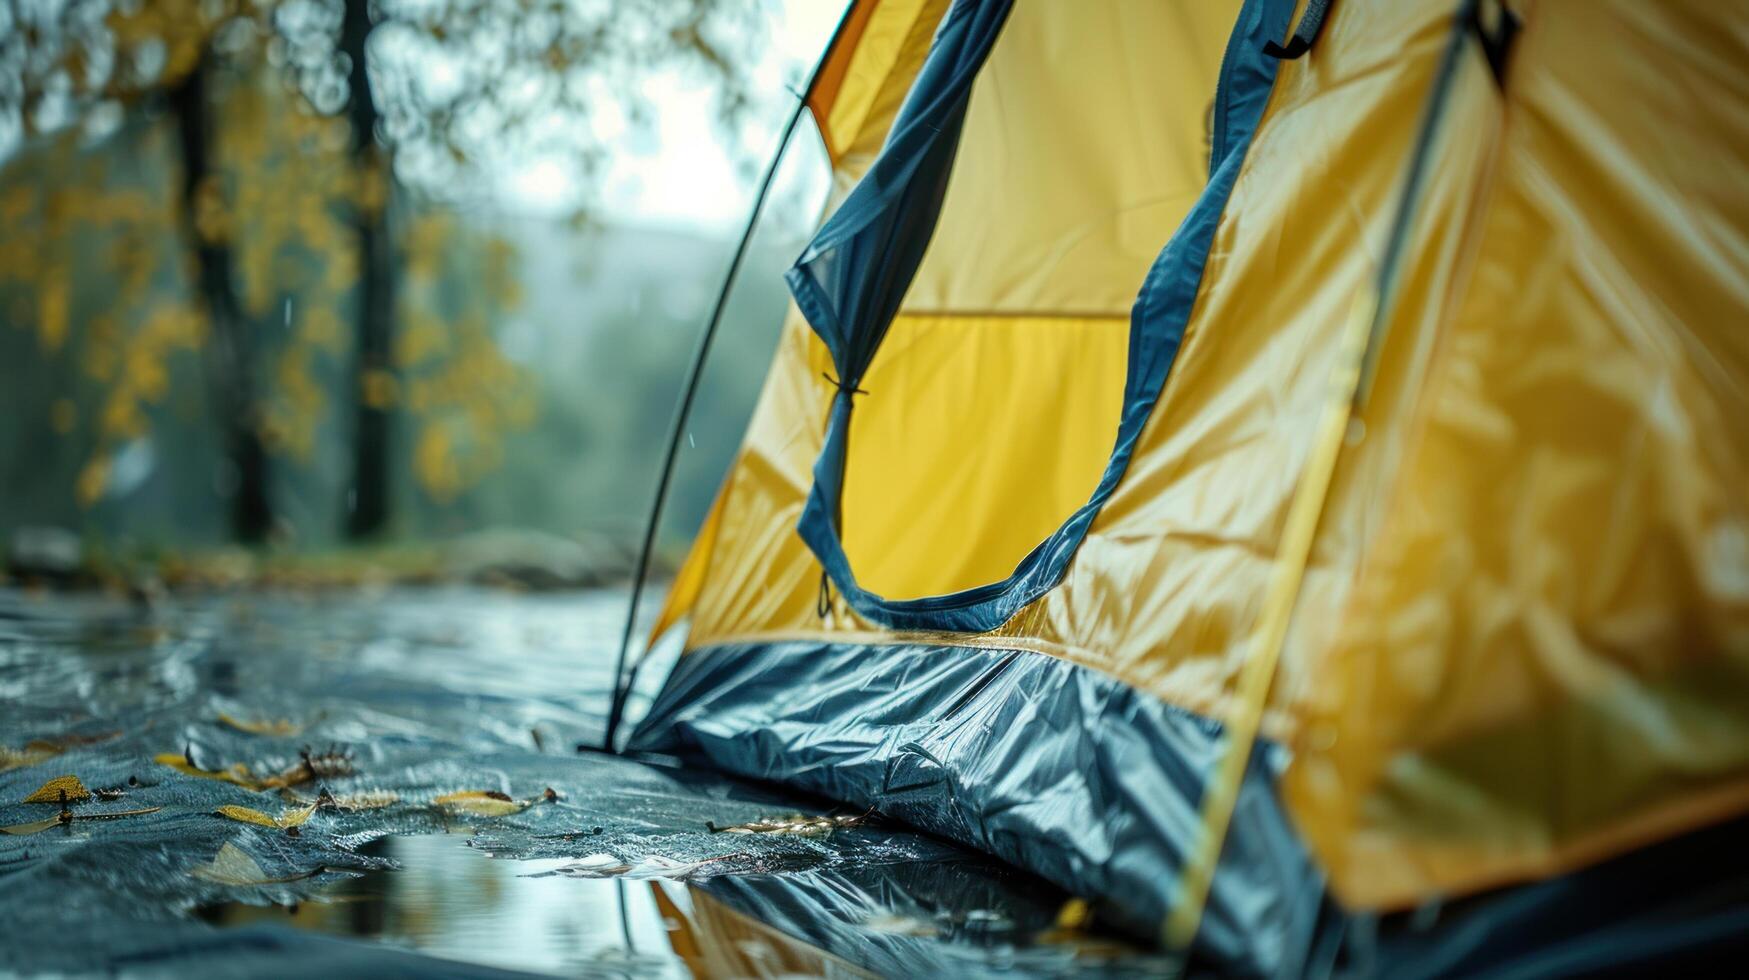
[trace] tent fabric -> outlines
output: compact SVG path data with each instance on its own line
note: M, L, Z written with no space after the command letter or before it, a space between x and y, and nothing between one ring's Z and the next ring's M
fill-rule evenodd
M904 290L920 262L944 193L973 80L1008 14L1007 2L956 5L942 24L933 47L886 145L871 171L828 220L786 277L796 302L830 352L836 372L830 378L838 390L815 475L816 489L803 516L803 527L822 527L838 552L836 533L850 411L861 381L896 312ZM833 570L842 587L850 575Z
M1262 45L1283 31L1293 12L1288 0L1252 0L1241 9L1213 103L1211 176L1203 192L1144 280L1132 314L1124 395L1115 445L1091 498L1023 559L1007 579L949 594L910 599L885 598L861 587L844 551L839 531L851 412L864 375L884 339L934 228L971 85L1008 12L1007 3L960 4L949 16L880 161L822 229L787 276L798 305L833 357L837 390L799 531L852 608L873 623L891 628L977 632L992 630L1057 583L1096 515L1122 478L1182 338L1219 217L1272 84L1276 61L1262 53Z
M985 376L950 398L937 385L996 364L1029 387L1048 370L1049 331L976 330L985 353L962 354L899 295L862 296L859 310L897 309L883 344L860 332L855 404L821 375L848 376L799 310L792 310L744 445L692 560L701 574L664 616L690 622L681 671L693 657L757 658L766 646L895 652L920 673L945 651L1018 651L1086 670L1217 727L1233 716L1233 693L1350 309L1375 285L1409 157L1431 124L1433 164L1417 197L1368 398L1354 415L1309 555L1262 731L1287 759L1276 786L1281 810L1345 911L1382 913L1557 877L1749 813L1749 494L1749 181L1749 3L1526 0L1511 3L1523 25L1496 74L1470 27L1475 0L1339 0L1304 57L1265 65L1246 114L1229 107L1210 118L1213 210L1205 258L1173 269L1184 317L1174 346L1144 344L1154 271L1138 276L1123 377L1102 415L1084 384L1112 384L1110 316L1089 327L1086 363L1031 405ZM1054 458L1115 462L1111 424L1134 436L1101 505L1066 539L1052 509L1075 485L1040 472ZM989 570L958 552L971 548L1025 556L1038 577L974 595L926 588ZM1456 31L1466 43L1442 115L1423 118L1440 55ZM1285 42L1295 11L1249 0L1234 26ZM954 199L959 165L908 226L925 236ZM984 127L975 78L954 161L976 156L963 142ZM901 102L924 73L881 75L881 101ZM849 588L864 567L892 588L892 603ZM823 564L846 595L822 615L816 605ZM1133 105L1176 105L1182 92L1124 92ZM905 473L907 444L939 477ZM1094 311L1027 308L1025 316L1074 318ZM866 273L844 266L833 281L853 291ZM1064 158L1064 180L1100 169ZM986 56L998 63L1010 38L1004 26ZM1154 853L1161 875L1175 874L1170 849ZM1165 244L1170 253L1199 219L1190 217ZM955 444L977 465L950 471ZM887 140L878 119L859 142ZM1020 0L1007 23L1038 13ZM1233 41L1242 61L1261 45Z
M633 742L634 750L698 759L727 771L809 790L972 845L1092 896L1124 896L1100 909L1101 916L1145 937L1154 933L1178 884L1173 869L1191 844L1203 782L1220 742L1219 726L1150 698L1093 671L1024 651L796 643L716 647L684 657ZM1323 913L1323 881L1277 805L1272 783L1287 760L1278 747L1261 745L1238 803L1237 832L1227 843L1200 938L1205 955L1246 976L1294 973L1307 959Z
M856 0L847 11L838 36L821 67L815 86L808 94L808 102L840 186L848 190L875 159L921 65L930 52L933 35L949 6L949 0Z
M871 395L857 398L846 439L855 457L844 476L842 546L850 567L870 591L901 600L979 586L1008 577L1022 557L1092 496L1109 458L1120 415L1129 330L1128 317L933 315L900 313L861 384ZM989 437L968 446L961 432L982 432ZM1000 520L968 519L968 514L988 514L999 505Z
M1239 5L1235 0L1203 3L1024 4L1013 10L974 85L942 208L923 258L861 386L872 393L901 392L903 397L857 397L847 438L855 458L843 480L841 544L862 589L896 600L941 595L1000 581L1094 495L1118 432L1135 289L1205 187L1210 153L1207 126L1223 55ZM1173 92L1175 97L1150 103L1126 93Z
M1528 7L1501 97L1479 53L1470 60L1470 111L1496 118L1453 292L1435 330L1402 332L1433 347L1404 416L1408 437L1383 501L1350 483L1343 521L1372 523L1358 577L1342 606L1302 606L1299 620L1329 623L1331 634L1319 645L1303 631L1297 656L1307 674L1341 680L1300 687L1307 728L1346 718L1338 739L1287 777L1288 801L1351 902L1396 905L1437 888L1459 892L1567 870L1749 809L1749 502L1749 343L1740 327L1749 308L1749 184L1736 178L1749 168L1749 79L1734 68L1749 51L1749 7L1739 3L1542 3Z
M1157 853L1183 847L1221 733L1218 725L1147 698L1098 674L1047 656L1014 651L793 643L709 648L685 657L637 737L636 750L669 754L810 790L967 843L1105 899L1095 917L1150 936L1177 884ZM1382 917L1343 911L1327 899L1322 878L1280 806L1271 784L1291 761L1281 745L1258 745L1195 952L1199 962L1225 975L1284 976L1330 972L1339 956L1352 975L1427 978L1488 973L1530 978L1612 974L1729 962L1749 949L1749 852L1735 844L1749 824L1742 818L1543 882ZM759 921L774 922L882 975L906 975L944 965L869 947L832 907L845 890L811 887L793 876L707 880L705 890L726 892Z

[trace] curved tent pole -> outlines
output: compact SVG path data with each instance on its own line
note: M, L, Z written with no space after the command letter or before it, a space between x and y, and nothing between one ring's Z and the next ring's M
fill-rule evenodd
M670 486L679 446L726 304L750 243L759 216L791 136L807 106L805 99L800 99L790 117L756 195L751 216L737 246L707 325L699 338L673 419L666 451L649 513L634 575L630 600L614 671L614 688L603 746L606 751L614 751L614 741L633 680L626 677L626 665L656 536Z
M627 677L626 666L654 546L672 478L679 447L714 340L761 214L793 134L809 107L809 100L859 1L851 0L823 51L783 130L754 197L750 214L731 260L711 314L699 338L673 419L665 455L647 519L634 576L624 627L613 674L614 685L602 749L613 753L618 728L642 658L633 664L631 677Z

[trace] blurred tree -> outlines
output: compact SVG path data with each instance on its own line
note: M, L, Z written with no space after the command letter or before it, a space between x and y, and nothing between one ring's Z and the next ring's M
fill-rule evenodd
M381 532L389 516L389 433L392 380L390 352L394 313L392 260L385 218L387 167L376 135L380 118L369 80L369 37L374 27L371 0L345 0L338 50L348 68L348 111L353 162L362 181L372 192L354 211L360 271L354 375L355 405L352 488L348 498L346 529L350 537L363 537Z
M212 58L202 49L189 70L168 88L167 99L178 128L182 166L182 225L195 261L200 308L211 331L219 370L220 402L226 443L235 478L231 520L235 537L248 544L266 539L273 519L268 493L268 461L262 438L252 339L237 298L231 248L219 208L215 168L212 161L214 117L211 107Z
M761 40L758 0L0 0L0 159L25 145L113 128L118 117L161 111L173 119L181 170L175 226L181 229L191 303L137 318L134 349L162 354L174 345L205 346L232 477L226 481L234 536L259 541L272 529L269 454L308 453L321 392L308 373L315 352L339 352L338 325L350 322L352 363L344 390L353 410L349 534L374 534L389 517L393 408L415 417L414 474L426 491L442 499L484 472L492 440L533 413L533 399L498 389L517 386L513 369L493 344L491 299L514 302L514 287L489 286L480 300L437 296L432 283L410 284L416 296L397 298L396 270L442 263L418 254L443 251L431 239L452 226L429 216L427 202L456 206L490 195L507 162L533 157L561 161L580 215L592 206L609 140L650 125L650 108L635 80L654 69L686 71L716 91L725 121L738 123L748 103L743 65ZM78 201L83 188L65 186L34 206L35 223L7 221L0 247L33 251L32 259L0 272L32 287L40 344L49 351L66 335L74 263L67 243L98 208ZM79 480L81 501L100 496L110 454L146 424L138 406L164 387L142 358L112 380L113 421ZM440 310L455 315L442 342L397 343L398 318L412 317L427 334L445 331ZM507 251L487 245L487 279L503 280ZM268 330L281 306L290 341L269 344ZM390 219L400 212L422 216L398 236ZM277 345L278 367L262 376L263 357ZM8 196L9 214L33 208Z

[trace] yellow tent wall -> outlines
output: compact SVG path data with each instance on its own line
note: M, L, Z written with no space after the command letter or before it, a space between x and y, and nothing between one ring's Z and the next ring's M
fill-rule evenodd
M1529 0L1514 5L1524 21L1503 86L1475 54L1461 64L1415 224L1374 387L1339 459L1263 728L1293 756L1281 785L1288 812L1347 906L1382 910L1556 873L1749 809L1749 180L1749 5L1702 0ZM800 639L984 647L1042 653L1110 675L1173 706L1223 720L1329 381L1345 314L1371 286L1454 8L1450 1L1340 0L1311 57L1282 63L1260 126L1217 230L1185 338L1128 470L1057 587L991 633L914 635L879 629L840 602L819 616L820 565L795 533L833 391L824 347L793 310L746 441L665 620L689 616L688 648ZM853 565L901 596L947 590L999 576L1064 514L1108 453L1124 327L1111 308L1071 309L1035 279L1006 285L984 300L1029 296L1024 322L963 328L904 311L868 378L850 451L843 523ZM943 5L890 3L905 18L881 57L849 62L824 127L840 167L878 144L893 114L847 106L897 106L921 60L917 32ZM922 282L932 300L994 245L956 236L953 188ZM1011 396L1025 389L1070 408L1044 432L1003 421L1041 414ZM1049 170L1064 182L1101 168L1066 137ZM971 430L987 468L938 475ZM977 94L965 138L998 140L1001 119L979 115ZM905 486L930 471L940 507ZM958 166L995 166L971 145ZM991 292L993 271L965 289Z

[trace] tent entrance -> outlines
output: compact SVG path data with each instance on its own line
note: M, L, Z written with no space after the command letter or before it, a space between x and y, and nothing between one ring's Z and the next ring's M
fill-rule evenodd
M1241 0L1104 0L1076 3L1016 2L972 89L940 216L914 278L863 380L850 426L841 505L842 545L862 589L897 601L939 596L1001 581L1093 496L1110 459L1125 402L1132 304L1155 258L1203 192L1209 173L1210 129L1223 55Z

